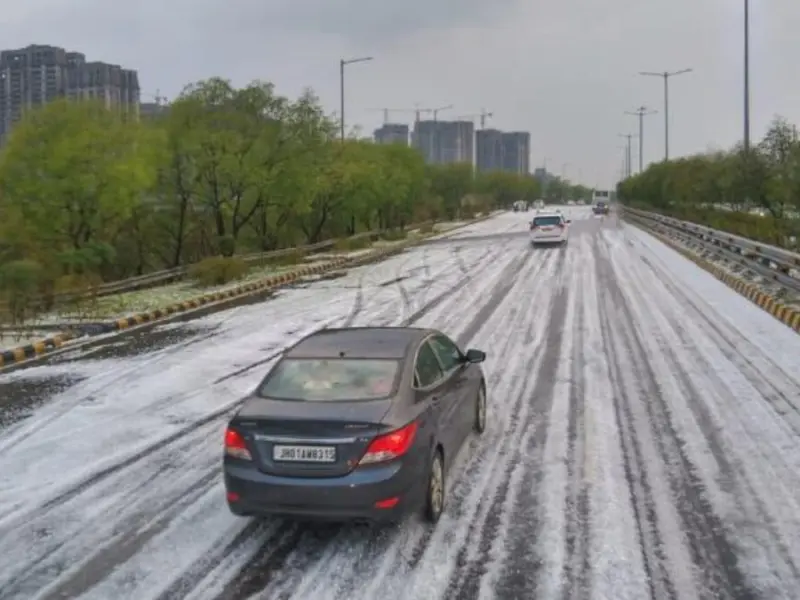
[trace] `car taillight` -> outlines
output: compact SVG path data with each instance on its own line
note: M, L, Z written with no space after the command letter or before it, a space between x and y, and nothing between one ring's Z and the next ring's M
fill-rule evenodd
M405 454L409 449L414 441L418 426L415 421L404 427L383 435L376 437L369 445L364 455L359 462L360 465L380 463L393 460Z
M244 460L252 460L252 456L246 445L243 437L235 430L228 428L225 433L225 454L232 457Z
M564 223L559 223L558 226L560 229L564 229L566 226L566 224Z

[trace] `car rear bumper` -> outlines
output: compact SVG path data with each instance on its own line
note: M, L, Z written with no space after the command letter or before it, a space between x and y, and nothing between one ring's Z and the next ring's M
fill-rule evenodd
M419 470L414 470L400 462L359 468L344 476L338 477L292 477L269 475L249 465L229 463L227 459L224 468L224 479L230 511L239 516L278 516L309 520L336 521L362 521L378 523L398 521L408 513L421 508L424 497L426 478ZM375 505L379 502L399 498L394 506L382 508Z
M551 235L542 234L532 235L530 239L532 244L549 244L562 243L567 240L567 233L555 233Z

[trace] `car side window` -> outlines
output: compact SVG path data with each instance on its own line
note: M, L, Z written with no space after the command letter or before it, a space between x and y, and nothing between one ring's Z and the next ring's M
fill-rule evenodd
M427 342L420 347L417 358L415 367L419 385L421 387L427 387L434 384L444 376L435 353Z
M431 338L429 342L444 368L444 371L447 372L462 365L461 353L457 346L448 338L442 335L438 335Z

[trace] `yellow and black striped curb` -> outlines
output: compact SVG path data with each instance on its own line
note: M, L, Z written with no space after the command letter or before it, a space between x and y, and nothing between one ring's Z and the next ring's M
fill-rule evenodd
M197 309L209 305L259 292L269 291L293 283L306 276L323 274L345 266L352 267L359 266L397 254L426 240L442 233L432 232L413 240L406 241L354 257L341 257L314 265L310 265L223 291L206 294L158 309L130 315L104 324L93 334L88 337L122 331L144 324L156 322L174 315ZM18 347L0 352L0 368L24 362L61 348L65 342L86 335L79 331L65 331L53 336ZM474 219L450 229L446 233L486 220L492 216L491 214Z
M783 303L775 297L762 291L757 285L746 281L682 246L662 234L647 228L649 233L657 238L703 269L709 272L735 291L748 299L796 332L800 334L800 311Z
M323 273L353 262L345 256L315 265L310 265L288 272L268 277L258 281L241 285L224 291L209 293L154 310L134 314L106 323L97 333L102 334L125 330L140 325L153 322L211 304L258 292L268 291L292 283L305 276ZM66 330L53 337L37 341L0 353L0 367L26 361L59 348L67 341L79 336L75 333Z
M22 346L0 352L0 368L7 365L23 362L59 348L73 336L67 333L60 333L42 340L38 340Z

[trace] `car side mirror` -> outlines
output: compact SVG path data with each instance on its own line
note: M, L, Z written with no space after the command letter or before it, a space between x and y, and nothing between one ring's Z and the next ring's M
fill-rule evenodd
M479 350L473 349L469 349L465 355L466 362L473 363L480 363L486 360L486 353Z
M565 221L568 225L569 224L573 221L569 219Z

